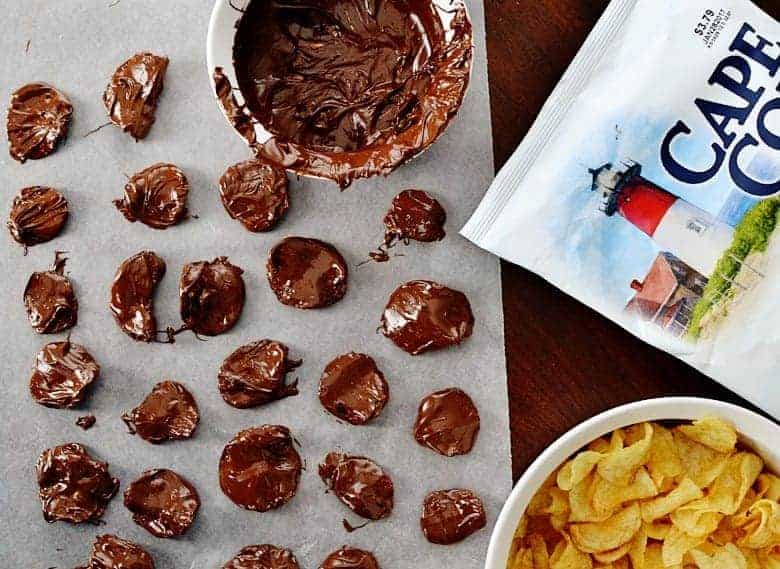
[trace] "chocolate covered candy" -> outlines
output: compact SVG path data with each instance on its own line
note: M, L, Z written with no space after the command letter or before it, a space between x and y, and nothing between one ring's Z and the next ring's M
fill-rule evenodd
M62 194L53 188L41 186L24 187L13 200L12 207L7 225L12 236L18 243L26 247L49 241L59 235L67 221L69 214L68 203Z
M74 108L66 95L54 87L45 83L37 82L24 85L12 94L7 116L7 131L10 156L23 164L27 159L38 159L46 157L55 151L59 143L67 136Z
M54 408L71 408L81 403L86 396L89 386L99 377L100 367L94 359L84 347L66 340L50 343L44 346L37 355L32 374L29 383L30 392L33 398L37 403Z
M237 322L242 312L245 300L245 286L242 276L243 270L229 262L226 257L219 257L210 262L204 261L189 263L183 267L180 282L180 313L186 327L196 333L208 336L215 336L230 330Z
M265 232L274 228L289 208L288 183L286 172L278 166L266 160L253 159L230 166L219 180L220 196L223 204L230 217L237 220L250 232Z
M168 380L156 384L151 392L138 407L123 415L122 418L131 432L152 443L158 443L168 440L191 438L199 421L199 411L194 398L184 385L178 382Z
M157 326L153 308L153 298L156 287L166 273L166 265L164 260L152 251L142 251L123 261L118 268L112 283L109 306L116 322L122 331L135 340L139 341L150 342L156 338Z
M327 365L320 380L319 391L319 398L324 408L337 417L355 425L363 425L380 414L389 399L389 388L384 376L370 356L351 352L337 357Z
M461 541L486 525L486 517L484 507L480 498L472 490L462 489L450 489L431 492L425 497L420 523L424 535L431 543L445 545L451 544Z
M419 444L446 456L462 455L468 453L474 445L480 426L480 420L477 408L469 396L462 390L455 388L450 388L432 393L424 398L419 407L414 427L414 437Z
M67 259L58 252L51 270L40 272L34 272L30 277L24 291L23 298L29 322L33 329L40 334L48 334L61 332L76 325L78 312L78 303L70 279L64 275L64 270Z
M165 229L183 220L187 215L187 199L189 192L189 183L183 171L173 164L157 163L135 174L129 179L124 188L125 195L123 199L114 200L114 205L123 215L130 222L140 221L150 227L157 229Z
M394 489L392 479L380 466L370 459L359 456L351 456L335 452L328 453L323 461L319 466L319 475L328 488L346 505L357 514L365 518L375 520L389 516L392 511L394 503Z
M239 553L227 562L222 569L301 569L294 555L290 550L267 544L262 545L252 545L242 548Z
M192 484L175 472L167 469L154 469L145 472L128 486L124 494L124 505L133 515L133 521L156 537L167 538L183 535L192 525L200 505L200 498Z

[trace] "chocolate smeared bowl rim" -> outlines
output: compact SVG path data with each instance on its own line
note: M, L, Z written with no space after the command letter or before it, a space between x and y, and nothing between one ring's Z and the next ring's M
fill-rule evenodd
M464 0L430 0L444 28L446 45L453 49L446 65L442 65L434 77L432 88L444 90L454 82L460 82L460 89L444 109L437 108L442 104L433 105L432 113L440 115L434 120L427 117L398 134L392 134L378 143L364 147L357 151L339 152L311 149L295 143L278 139L253 117L240 90L233 59L233 42L240 19L252 0L216 0L210 19L207 40L207 69L212 89L225 118L237 133L258 156L271 160L297 175L334 181L343 189L350 185L355 179L371 177L380 174L386 176L400 166L428 149L446 129L461 107L470 81L474 48L472 23ZM424 100L431 100L431 95L427 94Z

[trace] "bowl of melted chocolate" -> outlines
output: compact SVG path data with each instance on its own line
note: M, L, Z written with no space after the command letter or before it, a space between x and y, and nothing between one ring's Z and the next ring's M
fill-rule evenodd
M469 81L473 49L471 23L463 0L217 0L209 28L207 61L214 91L227 119L256 154L300 175L332 180L344 188L357 178L386 175L427 148L441 135L459 109Z

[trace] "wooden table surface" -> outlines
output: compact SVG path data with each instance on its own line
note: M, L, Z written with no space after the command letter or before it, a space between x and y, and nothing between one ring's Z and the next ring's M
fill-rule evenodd
M508 263L502 263L502 272L514 479L518 478L534 458L557 437L580 422L606 409L628 402L665 395L689 395L702 396L749 405L731 392L675 358L642 342L595 312L564 294L537 276ZM607 4L607 0L486 0L487 44L496 171L501 167L522 139L539 111ZM780 1L762 0L756 2L776 18L780 18Z

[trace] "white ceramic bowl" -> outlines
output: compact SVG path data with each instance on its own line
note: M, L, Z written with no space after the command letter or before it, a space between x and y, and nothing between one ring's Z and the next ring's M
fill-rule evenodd
M564 434L545 450L527 469L515 486L501 512L494 528L488 548L485 569L505 569L510 548L516 527L531 498L548 476L572 455L592 441L616 429L645 421L672 420L693 420L709 415L721 417L734 425L742 441L760 455L771 470L780 471L780 426L753 412L738 406L713 400L687 397L668 397L641 401L621 406L602 413L586 421Z

